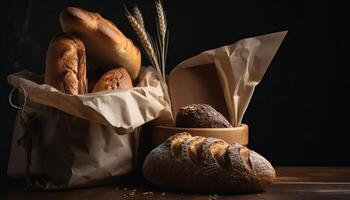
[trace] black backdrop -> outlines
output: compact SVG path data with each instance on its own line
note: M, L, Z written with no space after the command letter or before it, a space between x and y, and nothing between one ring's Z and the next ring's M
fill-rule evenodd
M279 1L218 1L196 1L164 0L170 28L170 37L168 63L168 71L181 61L202 51L232 43L242 38L289 29L288 34L271 64L263 80L257 87L254 95L243 121L250 125L250 147L268 158L275 165L350 165L347 115L348 109L346 96L349 88L346 57L345 51L345 4L334 1L327 2ZM8 105L7 97L11 88L6 82L6 76L11 73L25 69L43 74L46 49L51 38L60 31L58 20L58 13L64 7L72 5L99 12L105 17L110 19L128 36L136 40L124 15L123 3L130 7L136 2L131 0L71 1L62 1L56 0L44 1L14 0L2 4L1 55L1 87L0 153L1 179L6 180L5 176L11 136L15 114L15 110ZM138 0L138 4L144 12L147 24L152 29L154 8L151 0Z

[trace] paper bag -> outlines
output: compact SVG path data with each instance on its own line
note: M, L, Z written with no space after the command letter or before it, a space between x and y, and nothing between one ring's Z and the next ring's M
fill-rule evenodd
M153 68L147 68L141 75L140 83L135 87L129 90L121 90L107 91L82 95L68 95L60 92L50 86L42 84L42 77L28 72L21 72L8 76L9 83L20 90L25 98L23 110L19 112L15 123L13 139L8 168L8 175L14 177L22 177L26 175L26 167L30 166L29 173L34 181L34 186L45 189L63 189L103 183L108 180L115 180L132 171L134 167L133 162L136 156L138 141L138 127L147 122L159 117L164 118L171 117L168 105L163 99L163 93Z
M274 33L240 40L234 44L203 52L198 55L188 59L176 66L169 76L169 87L172 104L172 108L174 116L181 107L195 103L205 103L212 106L227 117L233 126L240 126L243 117L253 93L255 86L262 80L263 76L288 31Z

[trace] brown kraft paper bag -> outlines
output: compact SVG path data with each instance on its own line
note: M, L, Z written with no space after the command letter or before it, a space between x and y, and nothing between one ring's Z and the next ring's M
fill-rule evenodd
M15 122L13 137L8 167L8 176L13 177L27 177L27 185L43 189L65 189L100 184L112 181L116 181L133 170L139 140L139 127L143 124L156 118L165 119L171 118L169 106L163 99L162 89L153 69L149 67L142 72L139 84L130 90L107 91L82 95L68 95L60 92L48 85L42 84L43 77L26 71L13 74L8 76L8 81L14 88L18 88L24 102L22 107L14 106L20 109Z

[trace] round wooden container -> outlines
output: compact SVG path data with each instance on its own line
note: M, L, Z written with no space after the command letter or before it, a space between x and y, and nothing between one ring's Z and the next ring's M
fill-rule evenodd
M161 126L157 126L153 127L152 136L152 142L154 145L158 145L162 143L168 138L171 136L181 132L188 132L193 136L213 137L221 139L225 141L230 144L236 142L242 145L247 145L248 143L248 127L246 124L242 124L242 125L238 127L228 128L183 128L175 127Z

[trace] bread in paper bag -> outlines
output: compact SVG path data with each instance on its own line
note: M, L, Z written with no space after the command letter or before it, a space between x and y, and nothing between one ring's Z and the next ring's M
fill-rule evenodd
M27 102L24 106L25 111L22 115L20 110L15 124L14 135L11 150L8 171L8 175L14 177L23 177L25 173L26 152L23 147L18 145L17 141L25 135L32 137L32 163L30 167L30 174L39 177L34 179L35 186L46 189L60 189L78 187L100 183L126 175L134 168L133 163L138 141L138 127L147 122L159 117L164 118L171 117L168 104L163 99L163 93L153 68L147 68L142 72L139 84L129 90L113 90L81 95L70 95L63 93L48 85L42 84L44 77L25 71L13 74L8 76L8 81L12 86L24 90ZM26 130L33 124L37 124L37 131L30 131Z

